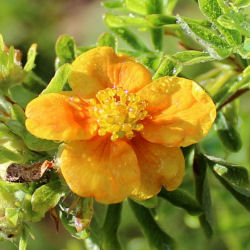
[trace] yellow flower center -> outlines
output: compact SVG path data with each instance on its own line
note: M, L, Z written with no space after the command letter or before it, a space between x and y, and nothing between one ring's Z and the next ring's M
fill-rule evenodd
M111 140L113 141L120 138L126 137L129 139L133 138L134 134L134 131L141 131L143 128L143 124L139 123L139 121L143 120L148 114L146 110L147 103L134 93L129 93L121 88L106 88L108 89L100 90L96 95L96 100L92 98L90 102L93 106L92 113L97 119L99 127L98 133L101 137L107 134L107 133L111 133Z

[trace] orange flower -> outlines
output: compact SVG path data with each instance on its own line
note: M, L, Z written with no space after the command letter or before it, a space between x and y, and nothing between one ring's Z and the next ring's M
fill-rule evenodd
M44 94L33 100L28 105L26 111L27 118L26 123L27 129L36 136L44 139L65 141L65 145L59 160L62 174L72 191L82 197L88 197L92 196L101 203L115 203L120 202L129 196L140 200L149 198L157 194L163 185L168 190L174 190L181 184L184 174L184 159L180 147L196 143L202 139L208 132L216 116L216 110L213 102L200 86L193 81L176 77L164 77L152 82L150 73L145 67L124 55L116 55L111 47L99 47L84 53L73 62L69 81L72 91Z

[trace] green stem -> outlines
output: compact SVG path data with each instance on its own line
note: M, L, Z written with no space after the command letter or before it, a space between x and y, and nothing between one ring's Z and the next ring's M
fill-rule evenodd
M118 250L122 249L122 248L118 240L117 234L118 228L120 224L121 213L122 207L122 203L118 203L120 204L113 204L109 205L106 216L105 221L103 227L103 238L102 249L105 250Z
M149 210L133 201L133 200L129 199L129 203L138 221L141 226L143 232L148 241L151 250L163 250L168 249L170 250L175 249L175 245L173 239L162 230L155 221Z

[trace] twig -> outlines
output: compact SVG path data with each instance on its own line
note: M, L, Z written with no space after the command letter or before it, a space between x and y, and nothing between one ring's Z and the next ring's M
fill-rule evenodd
M217 112L218 111L224 107L224 106L233 101L240 96L250 90L250 88L243 88L245 89L241 89L239 90L228 99L217 108Z

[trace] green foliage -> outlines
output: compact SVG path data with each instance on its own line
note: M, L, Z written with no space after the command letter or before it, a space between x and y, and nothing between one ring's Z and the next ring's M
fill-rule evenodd
M57 224L61 222L70 235L79 240L83 240L86 249L99 249L110 250L124 248L117 237L120 224L123 204L113 204L108 206L106 216L102 221L98 217L104 213L105 206L99 212L93 198L81 198L71 193L61 177L56 157L60 152L59 143L38 138L29 133L25 126L25 106L38 95L70 90L68 79L72 63L78 55L95 47L108 46L114 48L117 53L125 53L148 68L152 74L154 80L166 76L180 76L196 80L212 96L218 111L214 128L216 133L212 134L212 143L209 144L209 137L196 146L191 146L183 150L186 162L187 174L182 187L174 191L168 191L163 188L157 196L144 201L129 200L129 204L147 240L150 249L175 249L175 241L158 224L162 224L161 215L165 214L169 220L174 211L181 211L183 230L187 231L198 227L196 219L207 236L211 238L215 230L215 237L224 237L214 222L212 200L216 209L215 190L222 190L211 177L215 177L228 193L228 201L232 195L246 210L250 211L250 195L248 170L240 165L229 163L226 156L233 157L230 152L249 152L240 128L238 97L249 90L250 84L250 29L248 17L243 9L250 5L250 0L225 1L221 0L201 0L195 1L206 20L187 17L181 14L177 15L173 14L178 0L113 0L101 2L108 12L104 16L104 21L111 33L104 32L99 37L96 44L78 48L73 37L66 35L59 36L55 46L56 57L55 64L56 72L48 85L34 71L37 48L37 44L32 44L28 51L26 64L22 67L19 51L15 50L13 46L7 48L0 34L0 179L0 237L16 243L19 237L19 250L26 250L29 231L27 223L40 221L49 210ZM12 183L6 181L7 170L12 163L31 168L33 163L39 163L56 158L55 170L46 170L45 175L35 182L27 183ZM169 36L173 37L181 48L172 53L168 52ZM225 155L224 159L208 155L208 150L214 150L216 156L218 147L220 153ZM119 39L123 40L131 49L121 45ZM166 206L170 209L160 213L160 208ZM150 35L151 41L147 42L146 32ZM225 214L217 219L223 221ZM177 232L171 231L171 235L176 236ZM164 224L170 228L175 226ZM223 148L218 142L222 142ZM178 13L183 11L179 8Z
M159 196L165 199L174 205L178 207L180 207L184 209L191 215L199 215L203 212L200 205L199 204L189 193L184 190L180 189L173 191L168 191L164 189L163 188L159 194Z
M116 50L117 46L117 38L112 35L113 34L107 33L106 32L104 33L98 38L97 45L99 47L103 46L107 46L111 47Z
M56 53L57 57L56 62L56 69L57 69L61 66L66 63L72 63L73 61L76 57L76 47L75 42L73 38L67 35L61 35L58 39L55 46Z
M196 153L194 160L193 170L195 179L195 188L197 201L199 202L201 207L203 211L203 214L199 216L199 220L202 227L207 237L211 237L213 233L213 220L212 205L210 193L210 189L209 184L207 178L207 165L205 160L203 156L198 153Z
M50 178L49 182L43 185L36 189L34 193L32 195L31 200L32 210L44 216L47 211L56 206L59 201L61 197L65 195L61 182L58 176L53 174Z
M69 73L70 73L71 65L67 63L58 68L56 72L54 77L52 78L50 82L46 88L42 93L42 94L46 94L55 92L59 92L62 91L68 79Z
M148 209L136 203L129 199L129 203L139 223L144 234L147 239L150 246L150 249L154 250L175 249L175 243L171 237L167 234L158 226L153 217Z

